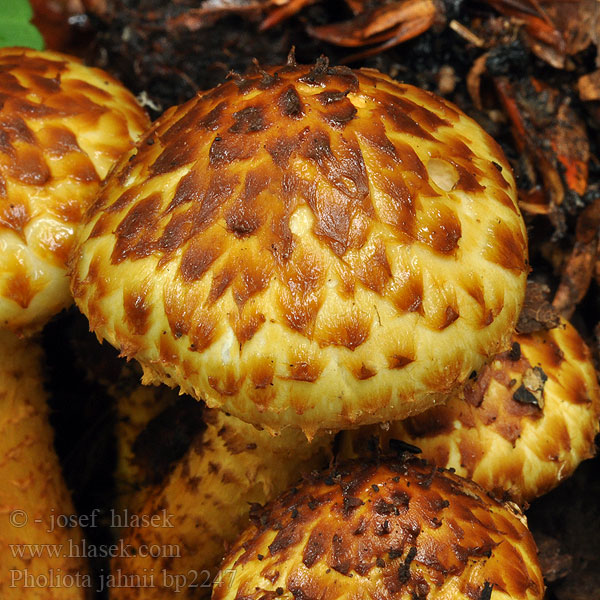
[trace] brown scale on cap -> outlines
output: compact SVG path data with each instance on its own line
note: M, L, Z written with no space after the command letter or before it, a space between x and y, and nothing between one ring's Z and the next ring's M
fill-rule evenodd
M92 328L145 366L147 379L169 380L188 392L249 421L277 429L294 423L310 434L321 428L338 428L415 414L442 398L507 342L522 303L527 267L526 232L516 204L515 186L508 164L496 144L456 107L425 91L397 83L375 71L333 67L323 58L314 66L299 66L291 58L286 66L235 78L166 113L116 168L87 216L88 224L73 259L72 290L82 311L93 317ZM151 281L144 302L134 302L136 282ZM170 356L179 355L179 361L163 360L164 334L172 338ZM397 339L415 338L410 353L397 352ZM88 266L98 257L103 268L91 274ZM100 280L111 282L103 294L96 293ZM294 355L299 351L308 357L299 367ZM255 384L271 373L269 386Z
M0 261L0 326L20 333L38 329L54 314L71 303L65 264L73 244L75 231L107 172L123 152L132 148L132 142L149 124L148 118L126 89L102 71L83 66L77 59L53 52L43 52L22 48L1 48L0 53L0 242L2 249Z
M334 600L338 598L363 597L385 599L488 598L490 589L497 600L542 599L544 588L534 541L526 526L524 517L514 507L494 501L479 486L448 471L438 469L416 459L386 458L376 462L352 462L320 475L315 475L252 515L253 524L243 533L221 564L222 583L213 588L213 600L281 598Z
M594 439L600 428L600 389L590 352L576 330L565 320L558 327L529 334L515 334L510 350L499 355L466 385L464 392L455 396L445 404L400 422L393 422L385 432L376 426L344 433L342 456L362 455L374 438L386 450L393 440L401 440L421 448L423 457L442 467L455 469L458 474L472 479L500 497L507 496L522 505L547 492L571 474L581 461L595 455Z

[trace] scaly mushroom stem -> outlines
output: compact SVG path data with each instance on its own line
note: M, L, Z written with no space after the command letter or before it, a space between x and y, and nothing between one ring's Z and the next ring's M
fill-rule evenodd
M71 524L78 523L69 492L63 479L60 464L53 445L53 431L48 420L48 411L41 373L42 351L35 343L19 339L11 332L1 331L0 337L0 482L0 598L5 600L81 600L86 597L87 583L87 567L84 559L79 557L82 553L82 534L80 528Z

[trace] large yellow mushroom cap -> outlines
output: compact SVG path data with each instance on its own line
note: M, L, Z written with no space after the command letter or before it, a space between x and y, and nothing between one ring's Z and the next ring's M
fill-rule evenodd
M507 344L523 300L527 266L526 230L517 206L515 186L507 161L494 141L458 108L432 94L397 82L375 71L332 67L323 59L313 67L296 65L292 59L286 67L261 70L245 78L236 78L167 112L113 171L91 211L73 261L72 292L95 332L144 365L147 381L161 380L247 421L276 430L294 424L308 433L406 417L428 408L462 384L472 372Z
M40 329L50 317L72 302L66 268L66 261L73 243L74 234L85 211L99 190L101 181L119 157L149 125L149 120L131 93L105 72L85 66L76 59L59 53L21 48L0 48L0 326L20 333Z

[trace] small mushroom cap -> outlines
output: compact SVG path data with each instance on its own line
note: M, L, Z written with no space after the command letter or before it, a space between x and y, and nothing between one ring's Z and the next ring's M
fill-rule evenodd
M430 600L487 599L501 600L542 599L544 585L537 557L537 549L522 514L512 505L505 505L493 499L479 486L448 471L438 470L423 461L401 458L378 462L351 462L304 482L255 514L253 523L242 535L224 559L212 598L218 600L279 598L283 600L317 598L324 600L348 598L372 598L381 600L425 598Z
M511 350L499 355L479 373L477 379L468 383L465 389L442 406L435 407L415 417L392 423L386 430L373 426L342 434L346 437L342 445L346 455L362 454L375 437L384 450L389 447L390 440L399 440L420 447L423 457L441 467L452 468L460 475L472 479L499 497L505 496L522 505L547 492L573 473L582 460L592 457L595 451L594 439L600 428L600 390L590 351L572 325L562 319L560 325L548 331L514 335Z
M451 104L430 93L394 81L376 71L331 67L322 59L313 67L290 64L229 81L166 113L114 170L92 209L73 261L72 291L95 332L144 365L147 381L165 381L246 421L276 430L292 424L311 435L320 429L339 429L414 415L444 398L508 342L523 300L527 267L526 229L518 209L513 176L500 148L476 123Z
M123 152L131 148L134 139L149 126L149 120L132 95L118 82L101 70L84 66L78 59L54 52L17 48L0 48L0 326L22 334L41 328L48 319L72 302L67 274L66 262L73 243L74 234L86 210L99 190L101 181Z

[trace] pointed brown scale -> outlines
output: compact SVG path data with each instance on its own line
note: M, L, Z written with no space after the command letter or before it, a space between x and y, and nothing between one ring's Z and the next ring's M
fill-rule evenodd
M393 168L399 161L399 157L397 153L396 148L392 142L386 134L386 128L380 123L375 121L356 131L356 135L359 141L365 141L371 149L377 152L379 160L379 164L388 168Z
M315 214L316 220L314 228L315 235L328 245L335 254L339 257L343 256L348 248L350 243L349 238L353 207L349 206L347 202L341 194L335 190L330 189L322 192L317 190L315 197L314 202L310 202L310 206Z
M8 176L22 184L37 186L42 186L48 182L51 178L51 173L41 151L37 147L21 146L17 146L17 156L9 162L8 171ZM32 144L37 142L28 142Z
M163 145L167 145L193 130L194 126L198 125L202 127L202 115L196 110L183 110L182 107L171 107L168 112L170 118L168 126L155 127L153 128L158 134L158 138ZM206 117L210 122L214 116L214 111L209 111Z
M276 264L280 265L288 261L292 255L296 244L295 238L290 227L290 220L291 216L299 202L298 196L301 185L300 179L293 175L283 175L281 183L281 194L278 199L278 203L272 206L271 216L271 229L270 234L266 241L273 255L273 258Z
M171 365L177 363L178 357L177 349L171 338L164 331L160 338L159 345L159 357L161 362L167 364Z
M134 335L144 335L147 331L150 324L149 318L150 314L150 307L147 302L145 295L141 292L126 291L123 298L125 321Z
M196 121L194 124L209 131L216 131L220 126L223 120L223 116L227 107L227 103L221 102L211 110L207 114Z
M221 210L235 193L239 181L237 177L217 172L212 175L207 186L198 197L197 201L193 202L187 212L182 213L188 216L191 223L190 235L196 235L208 229L212 224L217 222Z
M462 114L461 110L455 105L441 97L427 90L421 89L417 89L411 97L411 102L418 111L422 107L427 107L428 116L430 120L430 127L435 128L445 125L450 126L460 118ZM490 153L502 154L498 147ZM490 138L493 145L497 142ZM437 113L442 114L441 118ZM491 145L489 141L487 143Z
M181 178L176 188L173 198L168 207L166 212L170 212L172 211L181 205L186 203L200 200L205 192L204 179L198 170L192 168L186 175Z
M303 139L303 135L299 134L287 136L283 134L267 143L266 148L275 164L280 168L285 169L288 167L291 156L298 151L301 146Z
M473 193L482 192L485 188L478 180L477 173L475 173L472 164L470 170L453 161L449 161L457 170L459 177L455 185L454 189L469 193ZM464 155L466 153L460 153Z
M489 260L499 265L505 269L523 272L527 271L527 260L526 253L527 243L525 237L520 231L513 231L504 222L496 222L490 232L486 246L485 253L485 257Z
M251 236L262 224L264 220L266 211L261 209L260 203L257 200L259 195L269 186L271 178L267 171L262 171L258 170L248 174L245 180L243 194L236 200L230 204L224 215L225 220L228 230L237 237Z
M327 108L322 113L324 120L333 127L342 129L356 117L357 109L346 96L331 101L327 100L323 105Z
M255 388L260 390L264 389L273 384L274 374L274 366L269 360L255 360L250 369L250 378Z
M193 323L188 334L190 344L189 349L194 352L201 352L210 346L216 336L218 325L213 313L202 309L193 310Z
M150 168L151 174L155 176L162 175L176 170L192 162L197 154L198 151L194 144L191 144L187 138L182 136L171 145L167 146L164 150L153 163Z
M360 149L357 144L349 143L340 137L338 150L334 153L330 146L330 138L328 133L321 128L307 135L303 151L305 157L316 162L325 179L342 193L359 201L360 205L368 214L372 214L372 210L368 196L368 183L365 165Z
M207 300L208 303L214 303L223 295L232 283L235 277L235 271L227 264L223 269L215 273L214 274Z
M164 310L168 326L172 336L175 341L186 335L194 325L193 320L194 312L199 303L199 298L198 294L194 294L188 290L187 293L183 293L176 286L171 286L164 291Z
M175 251L181 247L191 237L193 224L189 219L189 215L184 212L172 215L157 241L156 246L158 251L164 253L163 260L171 255Z
M445 126L451 126L451 121L438 116L435 111L425 107L421 104L414 101L403 98L401 99L397 99L395 103L398 109L403 111L408 114L417 122L421 124L429 130L429 131L434 132L438 129Z
M307 357L306 359L301 355L294 359L289 368L289 379L298 381L313 382L319 378L323 369L323 365Z
M366 287L380 294L382 294L385 287L392 276L391 269L387 256L385 246L380 240L367 256L358 256L353 269L356 276Z
M12 75L8 72L2 71L0 74L0 89L2 89L4 93L13 93L26 92L27 88L20 84L18 78ZM10 68L3 64L3 68Z
M414 362L414 358L409 357L397 354L392 354L388 359L388 367L391 369L401 369L413 362Z
M380 174L373 174L373 182L386 194L380 196L379 200L376 205L379 218L385 223L393 227L401 234L403 234L403 240L410 244L416 237L416 210L414 196L411 192L410 189L402 179L397 179L382 173Z
M61 127L56 125L50 125L38 131L36 135L40 143L46 146L48 154L57 158L61 158L67 154L73 152L77 152L81 153L82 151L77 141L75 134L65 127Z
M263 253L259 256L255 257L255 262L246 270L239 273L233 285L232 291L234 300L236 304L240 309L252 298L267 288L271 279L272 275L267 266L266 261L266 253ZM241 265L241 260L237 263Z
M243 381L236 378L230 371L226 371L224 377L220 379L210 376L208 378L209 386L218 394L224 396L232 396L237 394Z
M333 172L332 162L336 166L336 160L331 148L331 142L330 133L322 128L314 130L309 130L307 134L306 139L302 153L306 159L314 161L325 174L326 177Z
M283 295L280 300L286 324L294 331L298 331L302 333L307 333L312 332L318 313L321 303L319 296L314 293L307 297Z
M325 275L323 266L316 255L308 253L300 257L300 261L288 261L279 272L279 276L286 284L280 291L279 299L283 316L291 329L307 334L312 337L313 327L323 300L323 293L322 288Z
M440 402L506 343L522 303L525 273L498 265L494 239L489 238L497 218L517 240L526 237L509 168L501 153L493 151L486 133L448 102L375 72L333 67L324 57L311 67L291 61L281 67L256 67L249 75L238 75L164 114L112 173L95 205L87 213L87 224L75 252L73 280L79 306L101 326L100 335L131 350L139 340L126 341L123 308L111 309L105 297L139 279L139 272L152 275L154 302L147 335L168 335L173 343L148 342L136 357L157 376L238 417L274 431L299 426L311 437L320 429L336 429L409 416ZM105 280L111 289L100 298L83 286L86 266L96 256L110 264ZM196 319L202 320L202 352L190 348ZM296 348L311 348L311 356L289 362L288 356ZM445 293L430 289L429 282L444 280ZM478 273L478 283L470 287L468 273ZM398 339L412 339L410 349L396 343ZM168 361L160 361L160 347L167 348ZM208 314L217 327L204 326ZM235 386L224 385L235 374ZM255 366L255 352L264 367Z
M215 236L199 238L192 240L184 251L181 259L180 270L184 282L189 283L202 279L214 261L221 255L222 249L222 239Z
M395 148L395 153L404 168L403 176L406 181L407 176L416 175L420 181L417 182L413 177L409 180L417 185L417 191L421 187L423 192L432 196L436 195L432 188L428 185L429 177L423 161L415 151L408 141L394 140L393 144Z
M258 144L251 138L238 134L224 137L216 136L211 143L209 151L209 163L211 167L216 168L226 167L235 162L251 158L258 151Z
M404 272L396 273L394 279L394 285L390 291L389 295L391 300L398 310L410 313L414 312L423 313L422 305L424 292L422 275L419 270L413 273L405 270Z
M264 111L264 107L257 105L248 106L241 110L233 113L234 124L227 130L232 133L240 133L247 134L262 131L268 129L271 125L265 120Z
M329 274L328 283L337 280L338 286L337 288L338 294L347 299L351 299L355 297L357 282L353 271L347 263L342 263L335 266L333 273Z
M427 214L422 221L418 236L419 241L426 244L438 253L445 255L451 255L457 250L462 234L461 224L454 211L450 208L443 205L435 205Z
M35 135L24 119L17 114L12 114L5 112L0 117L0 124L3 134L3 150L8 153L14 156L15 145L19 142L35 146L37 142Z
M293 85L289 85L279 96L277 103L280 110L283 116L295 119L301 118L305 114L303 103L296 89Z
M50 161L52 178L70 176L70 182L77 184L97 184L101 181L93 164L87 156L81 152L73 152L62 157L65 161L58 169L56 163ZM80 204L78 209L81 215L87 207ZM69 198L64 204L73 204L73 198Z
M315 336L321 346L341 346L353 351L365 342L369 337L371 326L371 319L364 313L355 311L349 314L343 315L334 321L325 322L320 324L315 331Z
M13 269L13 272L10 277L5 279L2 294L7 298L15 303L22 308L27 308L35 295L32 283L25 269L20 264L19 267Z
M341 138L341 145L338 155L340 166L338 176L332 179L336 188L346 195L355 200L356 204L363 210L366 215L373 218L374 212L372 202L369 195L369 186L365 163L359 145L352 142L348 142Z
M132 256L140 255L138 254L143 251L143 244L144 240L154 233L160 206L160 194L154 193L138 202L131 208L117 227L115 231L116 238L113 253L112 251L111 260L115 265Z
M384 109L387 116L393 124L395 131L410 135L419 138L426 140L433 140L432 135L425 129L406 112L404 105L391 96L387 98L388 102L384 105Z
M441 331L453 323L459 318L459 314L455 308L449 305L446 308L444 312L444 318L439 328Z
M0 209L0 226L7 228L11 230L24 239L24 228L31 218L30 212L28 208L25 204L15 202L10 204L2 206Z
M359 380L364 380L369 379L377 374L377 370L374 368L364 364L362 361L360 365L356 366L352 365L350 369L355 378Z
M124 209L128 207L139 198L142 190L142 185L131 187L119 194L117 198L112 198L112 203L107 206L109 201L110 191L105 188L103 190L94 204L90 207L90 211L97 211L102 210L106 213L111 214L121 213Z
M485 312L485 300L483 287L483 283L477 273L467 273L463 278L461 282L462 287L473 300L481 307L483 312Z

